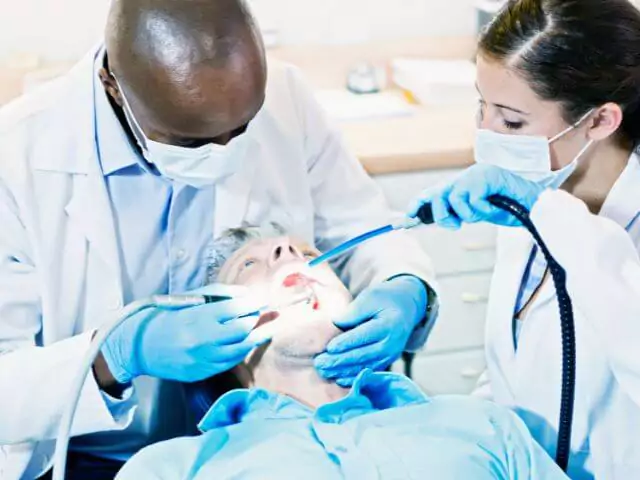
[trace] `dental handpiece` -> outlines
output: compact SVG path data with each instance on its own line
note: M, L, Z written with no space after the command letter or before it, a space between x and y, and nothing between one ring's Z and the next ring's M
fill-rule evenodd
M157 295L141 300L135 301L110 316L107 320L96 332L94 339L85 353L72 384L69 393L68 402L65 407L58 427L57 438L54 454L53 480L64 480L66 468L67 454L72 424L86 378L90 373L94 361L108 337L115 329L136 313L152 308L164 308L168 309L193 307L232 299L231 297L215 295Z
M410 229L422 224L429 224L433 223L433 216L430 204L426 204L422 207L424 208L423 217L428 221L430 217L430 222L425 221L422 217L410 218L412 217L406 217L399 221L370 231L358 236L343 243L307 263L311 267L313 267L329 261L342 255L367 241L382 235L393 231ZM426 209L428 206L428 212Z

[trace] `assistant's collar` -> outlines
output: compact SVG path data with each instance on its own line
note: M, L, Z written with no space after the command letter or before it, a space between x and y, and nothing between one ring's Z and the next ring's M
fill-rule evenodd
M134 165L139 164L138 153L122 126L109 100L106 92L99 77L99 72L104 66L106 52L103 46L97 53L94 60L94 88L96 143L103 174L107 176Z
M203 432L217 428L226 427L250 420L287 419L298 419L315 417L320 421L328 423L339 423L364 413L427 402L427 398L412 381L401 375L393 373L376 372L366 369L356 378L350 392L342 399L319 407L315 413L312 409L287 396L273 393L263 389L240 389L231 391L224 395L214 404L203 418L198 427Z
M640 155L637 148L631 155L627 164L621 175L614 184L602 207L600 214L602 216L611 219L627 230L631 225L640 215Z

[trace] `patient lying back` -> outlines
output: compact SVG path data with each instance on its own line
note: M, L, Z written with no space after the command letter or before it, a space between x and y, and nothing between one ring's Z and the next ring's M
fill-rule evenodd
M348 307L351 296L329 266L306 268L306 261L318 253L307 245L290 237L254 236L226 259L216 281L245 285L273 300L273 304L286 304L289 299L305 297L307 301L263 317L258 328L268 332L272 340L250 354L235 371L245 388L228 392L212 406L200 423L201 435L162 442L142 450L127 463L117 478L123 480L147 478L178 479L359 479L397 479L420 478L457 479L556 479L566 478L532 438L523 423L511 411L490 403L466 397L445 396L429 398L410 380L398 374L363 371L348 391L321 378L313 368L313 359L339 331L330 320Z

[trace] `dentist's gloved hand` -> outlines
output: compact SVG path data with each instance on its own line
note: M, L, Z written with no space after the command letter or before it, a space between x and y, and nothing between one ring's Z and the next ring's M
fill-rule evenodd
M459 228L462 223L488 222L504 226L518 226L522 224L510 214L492 205L487 199L490 195L499 194L511 198L530 210L533 206L544 189L541 185L523 178L504 169L490 165L478 164L470 167L452 182L443 188L427 190L412 206L409 211L410 216L415 217L419 209L423 204L431 202L435 221L438 225L446 228L455 229Z
M327 379L332 379L342 387L349 387L363 368L378 370L386 368L401 356L413 331L425 316L427 308L428 296L425 286L418 278L410 276L397 277L365 290L354 300L345 316L334 321L335 325L346 332L339 335L328 344L326 351L315 358L315 365L320 375Z
M229 296L234 299L195 307L179 309L147 309L129 318L112 333L100 351L113 377L121 384L126 384L138 376L146 375L167 380L190 382L198 381L228 370L240 363L256 345L246 340L253 324L236 318L256 311L261 307L257 301L237 295L242 290L234 286L214 285L198 291L206 294Z

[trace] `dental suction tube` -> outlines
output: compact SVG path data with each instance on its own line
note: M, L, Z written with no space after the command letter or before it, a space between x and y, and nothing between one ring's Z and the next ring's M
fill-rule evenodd
M64 480L66 468L67 453L70 437L72 422L76 411L83 386L95 360L106 340L113 331L129 318L137 313L150 308L176 309L196 306L230 299L231 297L211 295L170 295L168 296L153 296L147 299L136 301L128 305L118 312L98 330L88 350L83 358L76 377L69 393L69 402L63 413L58 429L56 445L55 449L52 480Z
M566 471L570 454L571 438L575 393L576 369L576 347L574 317L572 303L566 285L566 273L562 266L555 260L530 218L529 211L517 202L507 197L500 195L493 195L488 198L490 203L514 216L531 234L541 250L547 263L555 288L558 301L561 324L562 358L562 375L560 412L558 430L558 436L555 461L559 467ZM421 207L417 215L424 224L434 224L434 218L431 204L427 203Z

